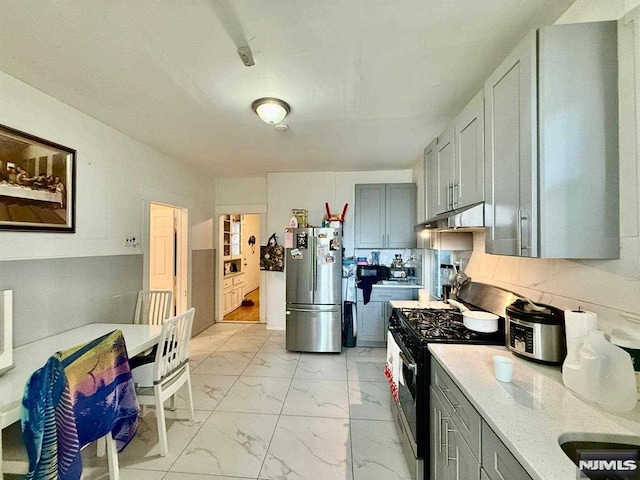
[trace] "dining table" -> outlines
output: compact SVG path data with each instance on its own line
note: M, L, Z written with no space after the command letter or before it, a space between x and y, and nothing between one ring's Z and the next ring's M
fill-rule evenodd
M162 325L95 323L75 328L13 349L13 355L14 367L0 377L0 478L2 478L2 444L1 432L7 427L20 420L22 399L26 383L32 373L44 365L51 356L57 352L85 343L117 329L122 331L126 345L127 353L130 358L151 348L158 343L161 332Z

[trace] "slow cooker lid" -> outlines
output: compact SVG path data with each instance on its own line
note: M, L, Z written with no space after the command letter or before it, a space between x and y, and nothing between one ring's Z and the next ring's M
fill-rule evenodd
M564 324L564 312L557 308L546 304L536 303L537 306L545 307L545 310L541 311L534 310L527 302L521 300L517 300L506 307L506 315L512 318L536 323L559 324Z

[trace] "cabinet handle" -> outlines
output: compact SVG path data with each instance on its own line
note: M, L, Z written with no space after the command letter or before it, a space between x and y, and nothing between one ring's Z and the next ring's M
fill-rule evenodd
M443 396L447 402L449 406L450 406L454 413L456 413L458 408L461 406L459 405L454 405L449 398L448 399L447 393L451 391L450 389L441 389L443 393Z
M439 449L439 453L442 453L445 448L446 448L446 444L442 442L443 438L442 430L443 421L448 420L450 418L442 415L442 411L438 408L438 437Z
M390 234L387 234L386 237L386 243L385 245L388 249L390 246Z
M457 201L459 193L459 184L455 182L453 183L452 194L453 199L452 204L454 209L456 208L459 202Z
M386 236L387 235L383 234L382 233L381 242L382 247L385 247L386 245L385 241L386 237Z
M521 256L523 251L529 249L528 245L524 245L523 230L523 222L529 220L529 215L524 211L520 209L518 210L517 229L517 248L516 255Z
M449 463L450 461L457 462L457 455L454 457L449 457L449 433L453 433L457 431L449 428L449 424L445 421L445 450L446 466L449 467Z
M453 209L453 182L450 182L448 186L448 210Z

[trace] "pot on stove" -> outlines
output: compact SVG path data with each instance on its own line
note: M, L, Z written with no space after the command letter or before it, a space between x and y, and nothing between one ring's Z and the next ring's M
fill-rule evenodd
M564 312L557 308L543 304L532 305L528 299L518 299L506 308L506 332L507 348L517 355L530 360L551 364L561 364L565 359L566 351Z
M463 317L464 326L473 331L484 333L492 333L498 331L498 322L499 316L493 313L484 311L474 311L470 310L463 304L450 298L447 303L459 309Z

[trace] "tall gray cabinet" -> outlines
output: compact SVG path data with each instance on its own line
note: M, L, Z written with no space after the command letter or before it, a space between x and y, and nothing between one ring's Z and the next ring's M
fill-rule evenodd
M416 186L412 183L400 183L396 184L355 184L355 248L365 249L400 248L416 248L416 237L414 229L416 222Z
M528 35L485 82L485 212L487 253L532 257L563 258L615 258L619 257L618 196L617 22L595 22L544 27Z

